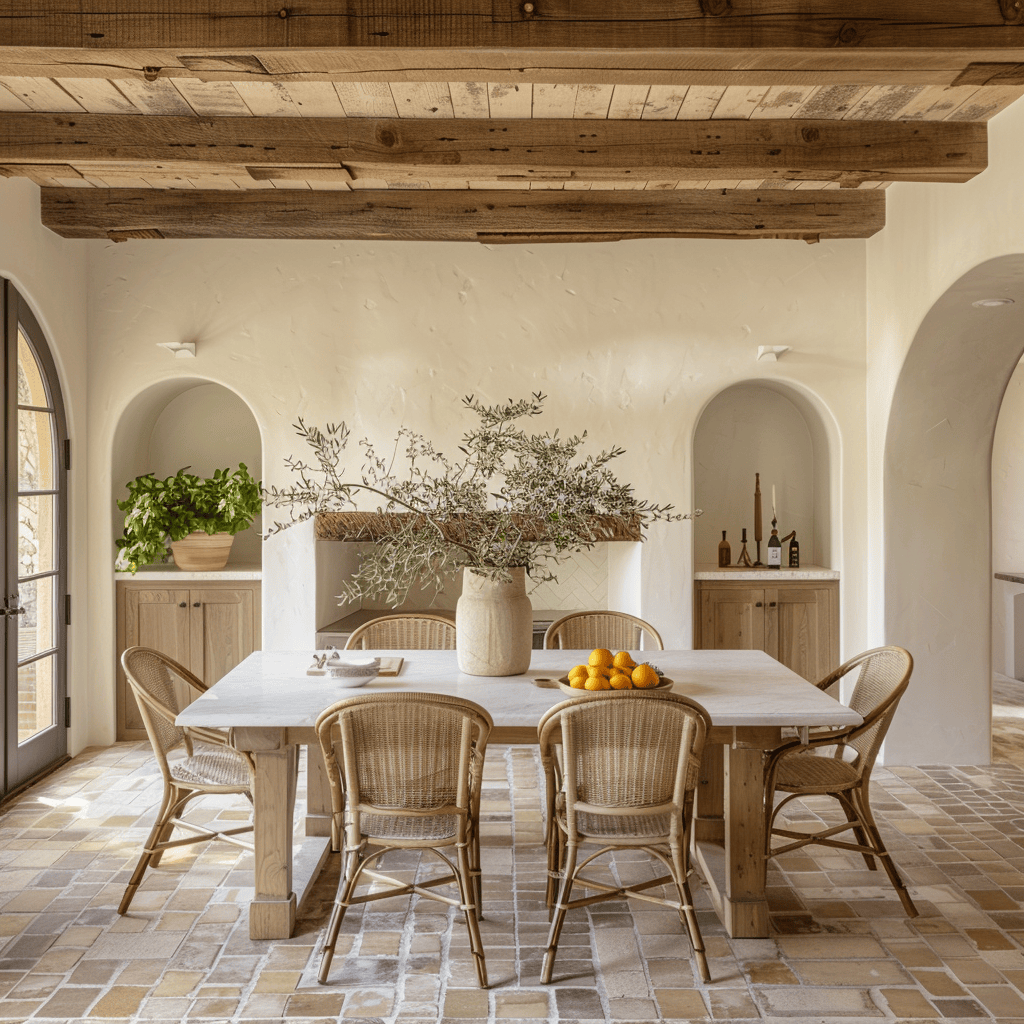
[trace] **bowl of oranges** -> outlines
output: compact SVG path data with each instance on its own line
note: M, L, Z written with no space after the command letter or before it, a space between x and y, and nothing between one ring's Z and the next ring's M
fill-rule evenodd
M673 681L665 676L654 666L648 663L637 663L627 651L614 652L599 647L590 653L587 664L576 665L566 675L559 678L558 684L563 691L574 696L587 692L598 692L610 694L672 689Z

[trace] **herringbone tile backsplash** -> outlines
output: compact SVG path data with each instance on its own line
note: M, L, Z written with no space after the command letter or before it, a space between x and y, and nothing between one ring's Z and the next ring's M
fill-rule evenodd
M599 544L592 550L573 555L560 562L555 571L559 582L540 585L531 591L529 580L527 586L533 609L567 610L566 611L607 608L608 588L608 548L606 544Z

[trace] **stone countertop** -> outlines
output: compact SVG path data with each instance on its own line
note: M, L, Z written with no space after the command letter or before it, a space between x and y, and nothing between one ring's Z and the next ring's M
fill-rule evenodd
M785 566L779 569L758 568L758 569L736 566L724 568L713 565L702 564L695 567L694 579L700 581L708 580L719 581L776 581L780 582L797 581L838 580L840 576L839 571L813 565L802 566L797 569L791 569Z
M156 582L207 582L221 580L227 581L262 580L262 565L245 563L229 564L222 569L211 571L184 571L171 564L148 566L141 567L135 574L128 572L115 572L115 581Z
M1018 573L1009 573L1003 572L1001 573L995 573L994 578L998 580L1019 584L1024 584L1024 572Z

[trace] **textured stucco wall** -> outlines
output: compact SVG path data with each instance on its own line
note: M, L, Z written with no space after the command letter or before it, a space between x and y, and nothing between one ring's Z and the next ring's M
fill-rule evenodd
M91 634L90 615L91 573L87 561L86 461L87 376L86 341L87 291L86 244L66 242L40 224L38 188L24 179L0 179L0 275L12 281L30 305L46 337L56 365L73 445L73 468L69 475L69 583L74 612L69 634L68 691L73 703L69 748L75 753L96 732L89 716L91 689L85 668Z
M230 387L252 408L264 441L264 481L286 483L282 459L299 449L290 426L298 415L312 422L346 419L356 436L368 435L384 448L403 423L451 449L470 422L460 407L461 396L473 392L492 402L541 390L550 397L540 427L572 432L588 430L594 447L625 446L617 470L642 496L692 507L691 435L701 410L722 388L747 379L787 379L833 416L844 453L834 503L837 536L850 538L837 567L844 571L844 650L863 647L865 585L861 547L864 528L864 242L811 245L795 242L650 241L602 245L504 246L424 244L182 242L97 244L91 250L90 374L91 542L97 566L110 558L111 457L117 423L134 396L184 371L156 342L197 339L198 349L186 372ZM670 646L688 646L691 639L691 537L688 523L655 528L639 556L639 582L619 581L640 613L656 623ZM298 529L264 544L265 647L311 646L317 602L312 534ZM113 627L97 621L92 665L98 702L112 694ZM776 365L755 362L757 345L792 345L793 352Z
M1017 284L1019 267L1013 256L1024 251L1024 202L1018 177L1024 156L1024 105L1016 104L990 121L990 166L982 175L962 186L894 185L888 191L887 227L868 242L867 338L868 480L869 525L866 552L870 561L869 634L873 643L896 642L911 648L917 662L911 688L890 733L886 754L888 764L939 760L955 763L986 763L989 756L991 653L990 465L992 433L1002 389L1021 353L1007 336L995 351L989 341L997 319L980 317L951 331L948 319L934 316L925 329L925 316L945 294L959 295L965 300ZM912 344L931 356L914 364L914 380L904 380L898 416L892 417L894 395ZM916 434L902 437L903 451L886 453L886 437L916 417L922 426ZM964 345L972 351L945 377L942 387L934 386L947 354ZM1024 349L1021 302L995 316L1015 318ZM958 293L954 287L964 275L984 265ZM976 433L983 422L988 436Z

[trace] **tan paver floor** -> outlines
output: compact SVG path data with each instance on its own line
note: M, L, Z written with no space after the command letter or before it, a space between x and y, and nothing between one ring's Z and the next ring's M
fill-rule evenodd
M488 753L484 810L485 943L492 989L477 989L464 927L449 909L423 900L395 899L351 911L346 919L328 986L317 985L318 949L337 878L337 856L303 909L295 936L287 941L249 941L246 905L252 894L251 856L228 845L213 844L176 851L147 876L127 917L117 917L116 908L161 794L160 776L143 743L87 751L0 813L0 1021L79 1021L484 1021L778 1020L783 1021L1024 1020L1024 769L1007 763L969 769L938 766L878 771L873 793L879 823L923 913L910 921L880 872L869 872L859 857L815 847L772 864L769 891L775 934L765 940L731 940L723 934L699 880L694 888L714 981L706 986L695 977L688 944L674 913L648 905L603 904L569 914L551 987L537 981L547 931L538 762L530 747L493 747ZM200 807L209 818L245 819L245 802L208 798ZM611 868L624 882L650 870L644 857L623 853ZM418 857L395 855L387 865L397 875L419 871ZM820 808L796 804L790 820L811 818Z

